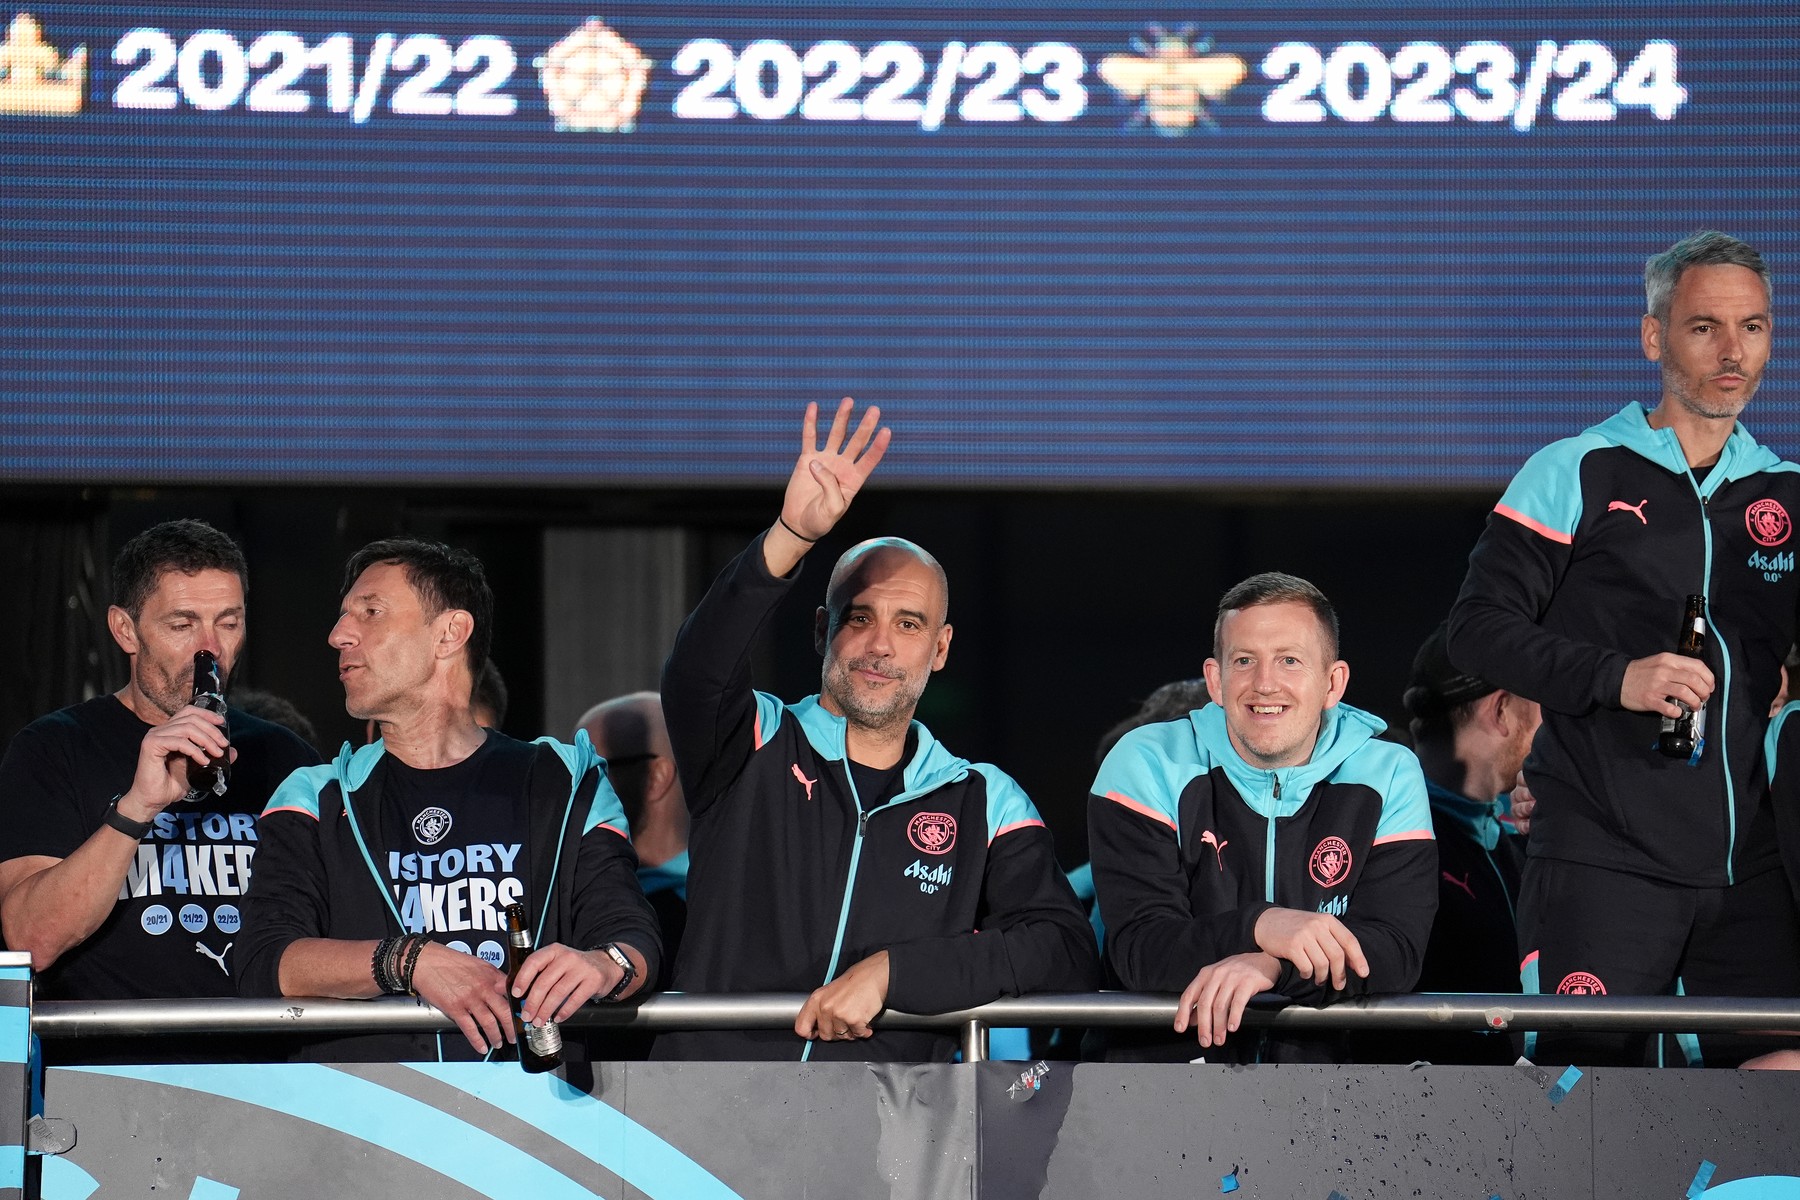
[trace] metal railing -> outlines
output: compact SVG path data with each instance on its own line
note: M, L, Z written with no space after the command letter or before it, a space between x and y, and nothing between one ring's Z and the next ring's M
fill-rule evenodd
M1244 1025L1294 1031L1432 1030L1449 1031L1769 1032L1800 1035L1800 999L1749 999L1701 997L1529 996L1513 994L1410 994L1356 998L1320 1008L1296 1005L1272 994L1258 997L1245 1012ZM38 1002L32 1007L31 1030L46 1039L124 1036L275 1033L329 1036L357 1033L433 1032L455 1029L453 1021L433 1007L404 997L363 1000L292 998L276 1000L196 999ZM1174 995L1104 992L1007 998L967 1010L929 1015L886 1010L875 1023L885 1029L958 1031L965 1062L987 1058L987 1032L991 1027L1074 1026L1169 1028L1178 1004ZM803 994L697 995L663 992L634 1005L588 1005L566 1025L643 1031L765 1029L790 1029L807 997Z

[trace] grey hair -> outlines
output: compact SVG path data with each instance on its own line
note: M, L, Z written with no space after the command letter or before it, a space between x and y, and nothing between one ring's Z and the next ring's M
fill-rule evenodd
M1741 266L1755 272L1763 283L1766 297L1772 301L1772 285L1770 271L1761 255L1747 243L1730 235L1714 230L1700 230L1682 239L1666 250L1646 260L1643 274L1648 315L1665 324L1669 318L1672 296L1681 276L1688 268L1696 266L1729 265Z

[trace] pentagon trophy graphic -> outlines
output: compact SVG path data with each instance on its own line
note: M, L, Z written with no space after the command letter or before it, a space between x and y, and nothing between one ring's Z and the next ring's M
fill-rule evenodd
M596 17L590 17L582 26L551 46L545 54L534 61L557 131L630 132L634 127L652 61Z
M1133 38L1134 55L1116 54L1105 57L1099 64L1099 75L1124 99L1140 101L1133 121L1147 120L1158 133L1172 137L1189 133L1198 122L1215 131L1217 126L1204 102L1221 98L1240 83L1248 70L1242 58L1232 54L1211 54L1211 37L1193 43L1191 26L1171 34L1152 24L1149 39Z
M30 13L16 13L0 46L0 112L44 116L75 115L82 109L86 76L87 52L83 45L64 58L56 47L44 41L39 23Z

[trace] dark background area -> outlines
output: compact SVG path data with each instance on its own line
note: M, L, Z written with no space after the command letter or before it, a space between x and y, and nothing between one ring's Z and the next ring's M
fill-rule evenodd
M1403 727L1399 701L1414 649L1447 612L1494 496L1469 494L1193 493L1082 494L884 490L878 475L836 532L814 551L794 592L764 633L758 653L758 686L792 701L817 690L819 664L811 643L811 619L833 558L856 540L884 533L910 537L940 557L950 575L955 636L948 665L925 692L919 716L956 753L997 764L1020 781L1053 827L1066 866L1086 860L1084 801L1097 738L1163 682L1200 675L1219 595L1249 573L1279 568L1315 581L1338 607L1351 680L1346 700ZM125 660L104 630L106 568L122 541L158 521L186 516L206 519L240 540L251 563L250 638L236 681L287 696L314 722L327 751L362 731L345 713L326 636L336 615L343 563L361 544L397 532L442 539L481 556L498 598L493 655L512 692L505 732L524 738L572 731L544 728L543 530L549 526L685 528L693 533L688 603L777 511L780 479L764 491L647 491L256 489L0 489L0 551L14 578L0 598L0 738L43 713L121 684Z

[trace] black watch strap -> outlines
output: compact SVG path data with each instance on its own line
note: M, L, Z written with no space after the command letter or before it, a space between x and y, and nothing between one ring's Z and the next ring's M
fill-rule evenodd
M131 820L118 811L118 804L123 794L117 794L112 799L102 817L102 823L136 840L140 840L150 832L154 822L140 822Z
M629 957L623 952L615 942L610 942L598 948L600 952L605 954L621 967L623 973L618 983L602 999L606 1001L618 1001L635 981L637 974L636 969Z

